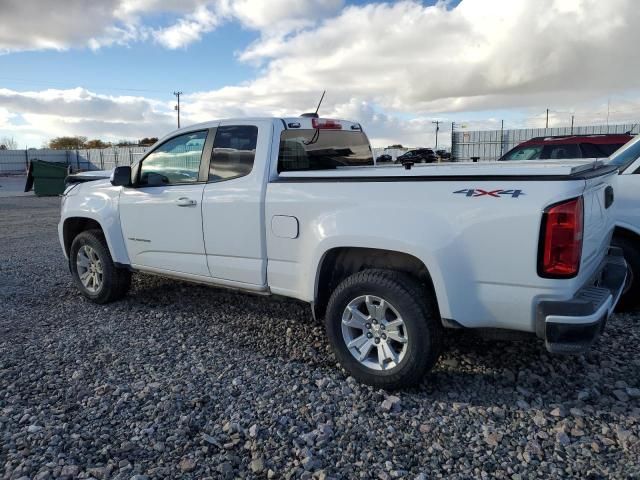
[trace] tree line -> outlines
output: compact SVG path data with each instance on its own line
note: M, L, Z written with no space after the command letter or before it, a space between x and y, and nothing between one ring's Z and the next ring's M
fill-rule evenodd
M158 137L145 137L136 142L124 140L117 142L105 142L99 139L89 139L84 136L62 136L51 139L46 145L47 148L59 150L99 149L101 149L116 146L149 146L158 141Z

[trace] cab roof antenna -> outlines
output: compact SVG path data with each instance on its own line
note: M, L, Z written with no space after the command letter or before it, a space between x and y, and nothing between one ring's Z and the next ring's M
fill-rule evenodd
M318 112L326 92L326 90L324 90L321 97L316 109L315 112L311 113L304 113L300 116L302 117L309 118L319 118Z

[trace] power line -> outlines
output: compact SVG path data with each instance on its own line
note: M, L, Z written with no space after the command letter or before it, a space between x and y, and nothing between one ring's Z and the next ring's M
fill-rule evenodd
M184 93L181 91L174 91L173 93L177 98L177 105L175 106L175 110L177 110L177 120L178 130L180 127L180 96Z

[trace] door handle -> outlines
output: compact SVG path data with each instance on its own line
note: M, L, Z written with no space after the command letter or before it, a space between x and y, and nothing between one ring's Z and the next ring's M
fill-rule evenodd
M182 197L175 200L176 205L181 207L194 206L197 204L197 201L186 197Z

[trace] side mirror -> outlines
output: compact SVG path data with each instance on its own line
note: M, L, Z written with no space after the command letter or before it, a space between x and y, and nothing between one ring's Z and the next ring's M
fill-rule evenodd
M110 181L113 186L131 186L131 166L117 166L114 170L111 176Z

